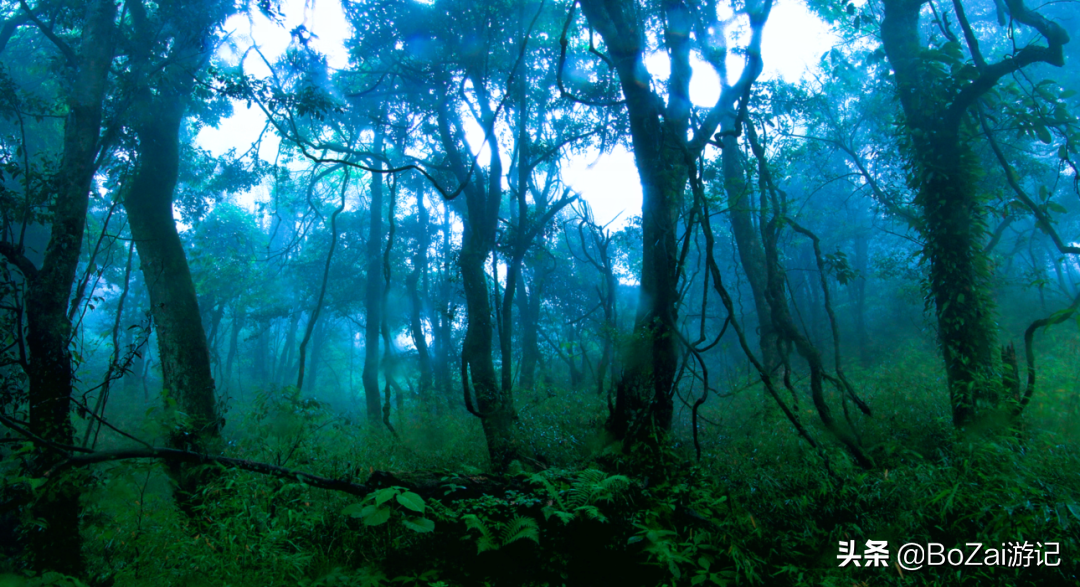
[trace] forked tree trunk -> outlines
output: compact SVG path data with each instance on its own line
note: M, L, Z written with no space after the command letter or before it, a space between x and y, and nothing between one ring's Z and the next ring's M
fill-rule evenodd
M677 364L677 309L680 272L676 239L677 223L692 160L701 153L725 117L731 118L735 103L745 96L761 68L760 48L762 28L772 6L768 0L750 15L751 39L746 52L746 65L736 84L723 87L717 102L696 128L691 126L690 80L693 74L689 56L697 48L716 70L723 69L722 58L709 44L715 39L705 39L721 29L714 16L694 12L682 2L662 2L664 39L671 66L665 98L653 90L653 80L645 65L645 25L638 3L625 0L581 0L580 5L591 27L603 38L611 62L618 75L628 114L633 150L643 190L642 217L643 249L641 294L632 342L624 357L625 370L616 387L616 405L608 427L616 438L634 441L651 439L650 429L665 433L672 427L674 385Z
M984 63L965 20L960 18L968 46L977 66L977 76L971 81L963 81L937 69L939 63L929 63L920 34L920 21L924 0L885 0L881 32L883 49L895 73L894 83L904 112L912 156L911 187L917 191L916 201L923 219L924 255L929 263L930 296L935 306L939 336L948 382L954 424L961 427L973 421L983 401L994 405L1000 383L993 375L996 332L993 303L988 282L992 271L983 245L987 215L977 190L977 162L970 135L962 127L970 108L997 84L999 79L1038 62L1064 66L1063 46L1070 38L1063 28L1024 6L1023 0L1006 0L1011 19L1037 30L1048 44L1032 43L997 63Z
M99 143L103 103L109 70L114 54L116 4L107 0L94 0L87 7L78 60L73 64L75 77L68 98L69 113L64 128L64 151L58 175L56 198L51 209L53 215L50 237L41 268L35 271L20 251L4 250L5 256L21 258L28 285L25 303L28 322L29 378L29 429L45 441L69 446L75 443L70 418L70 401L74 375L69 343L72 338L72 325L67 316L68 303L78 264ZM81 577L85 569L79 525L79 483L65 481L34 504L32 516L44 523L29 530L31 559L34 569L40 572L50 570ZM39 474L57 463L57 452L42 447L32 473Z

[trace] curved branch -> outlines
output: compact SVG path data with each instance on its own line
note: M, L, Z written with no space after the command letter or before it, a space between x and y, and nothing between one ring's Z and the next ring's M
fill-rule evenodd
M0 242L0 254L9 262L21 271L28 281L35 279L38 273L38 269L29 258L25 256L23 248L15 245L9 242Z
M1048 317L1033 321L1025 331L1024 338L1027 369L1027 384L1024 394L1014 409L1014 415L1019 415L1028 404L1033 395L1036 381L1035 359L1033 347L1033 338L1035 333L1039 328L1043 328L1058 324L1072 317L1080 307L1080 295L1078 295L1069 307L1055 313Z
M70 67L78 67L78 58L74 50L65 42L53 32L51 28L45 25L33 12L26 2L26 0L19 0L21 7L25 13L26 17L30 19L39 30L61 53Z
M1035 11L1028 9L1022 0L1005 0L1013 19L1022 24L1032 27L1047 39L1047 46L1028 45L1012 56L1005 58L998 62L980 67L980 76L963 88L948 109L945 118L946 124L954 129L958 126L963 115L981 96L994 87L1000 78L1020 70L1026 66L1041 62L1060 67L1064 66L1064 57L1063 46L1071 40L1064 28ZM977 53L977 43L973 48L973 55Z

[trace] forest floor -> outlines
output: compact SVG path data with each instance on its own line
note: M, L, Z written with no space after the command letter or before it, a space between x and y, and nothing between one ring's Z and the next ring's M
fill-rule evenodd
M755 385L709 403L702 412L700 460L688 435L689 409L682 410L672 448L656 453L626 455L602 439L606 402L592 393L551 390L518 394L522 453L537 456L515 464L506 476L485 475L486 454L478 421L463 413L400 419L397 440L381 428L339 416L326 406L286 393L265 393L250 406L230 412L228 454L379 488L363 498L236 470L223 470L202 495L194 519L175 508L166 472L160 464L128 461L98 466L85 502L84 539L94 582L127 585L339 586L606 585L1080 585L1080 405L1076 349L1044 361L1038 393L1022 419L1011 431L954 430L935 356L913 347L886 365L848 374L874 410L873 417L851 416L877 468L857 469L817 426L811 430L826 447L828 466L794 431L777 410L768 407ZM942 549L938 559L900 561L902 546L910 543ZM845 553L869 555L867 541L885 541L886 560L869 556L841 565ZM805 422L815 421L808 398L799 405Z

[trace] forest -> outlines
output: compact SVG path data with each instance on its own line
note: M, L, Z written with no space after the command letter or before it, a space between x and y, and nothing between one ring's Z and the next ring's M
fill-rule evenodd
M0 586L661 586L1080 585L1080 75L1080 10L1074 2L1029 3L1023 0L351 0L1 0L0 10ZM773 59L807 56L804 72L781 76ZM329 10L346 34L339 41L312 15ZM621 158L627 163L585 187L579 178ZM813 26L827 32L824 50L806 36Z

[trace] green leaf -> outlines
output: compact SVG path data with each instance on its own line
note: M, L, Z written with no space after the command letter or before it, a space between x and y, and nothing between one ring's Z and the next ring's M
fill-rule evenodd
M419 517L410 517L402 520L402 524L407 528L419 533L423 533L432 532L435 527L435 523L430 519Z
M342 511L342 515L350 516L355 518L363 516L363 510L366 508L362 504L356 503L345 507Z
M1035 127L1036 134L1041 142L1045 144L1051 144L1052 138L1049 132L1045 126L1040 125Z
M1047 202L1046 205L1047 210L1059 214L1064 214L1069 211L1063 206L1055 202Z
M423 498L417 494L410 492L405 492L396 496L397 502L406 508L419 513L423 513L425 506Z
M376 505L381 505L388 501L398 494L398 488L394 487L389 487L375 492L374 496Z
M376 526L387 522L390 516L390 512L389 508L380 508L375 508L375 511L365 516L363 521L366 526Z

